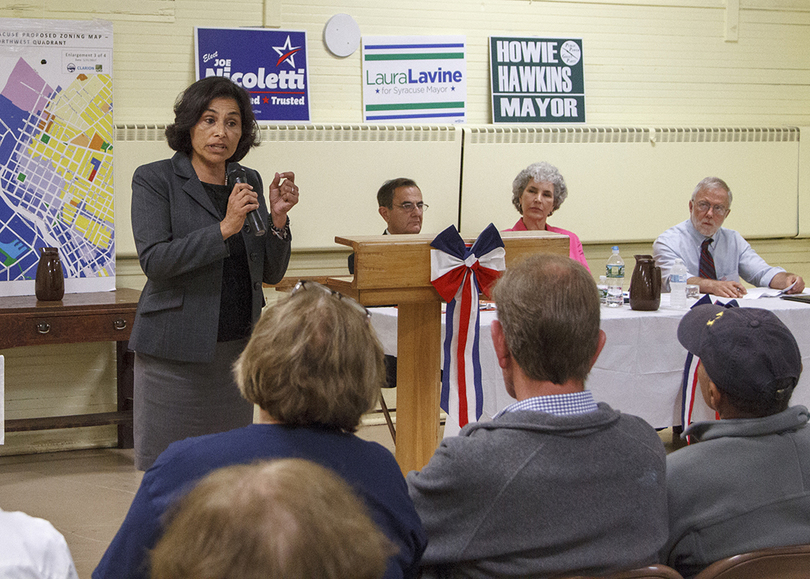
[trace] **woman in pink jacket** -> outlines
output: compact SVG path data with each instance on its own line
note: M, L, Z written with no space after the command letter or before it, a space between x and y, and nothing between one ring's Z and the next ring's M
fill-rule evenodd
M519 173L513 182L512 189L512 202L522 216L509 231L543 230L568 236L570 240L569 257L579 262L590 272L584 253L582 245L577 235L569 231L548 225L547 220L561 205L566 198L568 193L566 185L562 176L556 167L545 162L541 162L530 165Z

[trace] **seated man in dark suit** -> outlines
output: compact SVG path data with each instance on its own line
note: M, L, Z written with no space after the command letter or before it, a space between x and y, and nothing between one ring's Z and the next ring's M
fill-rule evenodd
M807 407L787 406L802 371L801 355L796 341L788 328L770 311L749 307L730 308L706 303L686 313L679 326L678 339L685 348L702 360L697 375L705 402L719 414L721 420L693 423L683 432L701 441L670 454L667 459L667 479L670 528L669 539L662 553L662 561L675 568L685 577L692 577L715 561L738 554L764 548L810 543L810 432Z
M424 210L428 207L423 201L420 189L412 179L404 178L396 178L385 182L378 191L377 196L380 214L387 223L387 227L384 234L418 234L421 230Z
M421 191L414 180L407 178L397 178L386 181L378 190L377 197L379 212L388 225L382 235L395 234L417 234L421 232L424 211L429 207L423 201ZM348 257L348 267L350 275L354 273L354 253Z
M421 230L424 212L429 206L423 202L421 191L414 180L407 178L397 178L386 181L378 190L377 197L379 212L387 224L387 228L383 231L383 235L394 234L418 234ZM396 356L385 355L387 386L391 388L396 387ZM350 274L354 274L354 252L348 256L348 268Z
M510 266L493 290L499 318L492 325L493 342L508 394L519 400L488 422L469 423L456 437L445 438L427 466L406 476L410 493L429 538L422 560L424 577L553 577L575 575L599 575L656 563L667 536L664 446L654 429L643 420L596 402L583 385L606 340L600 328L600 304L595 282L583 266L566 256L534 255Z

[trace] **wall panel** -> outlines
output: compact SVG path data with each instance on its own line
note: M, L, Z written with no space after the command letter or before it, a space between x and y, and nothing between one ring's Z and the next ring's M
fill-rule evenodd
M585 242L601 243L651 240L664 230L688 217L688 202L695 185L705 176L717 176L726 180L734 194L734 205L725 225L742 232L747 237L794 237L798 231L798 185L799 129L649 128L517 129L482 127L465 129L462 193L461 231L470 236L492 222L500 229L512 226L519 216L511 201L511 184L515 176L531 162L546 161L558 167L569 187L569 198L550 220L550 224L572 230Z
M800 129L801 134L804 138L804 142L800 144L799 155L799 174L798 178L799 186L799 197L798 201L799 211L799 234L804 237L810 237L810 127L806 126Z
M380 234L386 227L377 210L376 191L385 180L402 176L414 179L420 186L429 209L425 214L423 224L424 232L438 231L451 224L457 224L459 209L459 179L461 156L461 129L454 126L300 125L296 126L267 126L262 128L262 146L253 149L243 161L244 165L257 169L262 175L266 190L275 172L294 171L301 193L299 203L290 214L294 249L335 249L334 236ZM116 223L118 240L117 255L134 255L135 249L129 217L131 173L141 164L168 157L173 153L163 139L163 126L126 126L117 128L115 141Z

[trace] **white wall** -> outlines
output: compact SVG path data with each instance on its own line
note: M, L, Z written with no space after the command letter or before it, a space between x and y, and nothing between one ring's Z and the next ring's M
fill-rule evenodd
M122 0L112 3L99 0L43 0L0 7L0 16L39 18L106 18L114 24L115 123L118 128L129 125L159 125L171 122L174 99L194 79L193 32L195 26L274 26L307 30L313 123L328 125L348 125L361 123L361 52L339 59L327 51L322 40L323 27L332 15L345 11L355 17L363 34L464 34L467 40L468 124L484 125L490 122L489 72L487 42L490 35L574 36L583 38L587 127L759 127L810 126L810 33L810 5L804 0L742 0L728 3L722 0L414 0L409 3L363 0ZM359 188L338 170L329 176L318 162L281 143L263 148L286 162L303 179L302 203L293 215L295 223L318 230L317 208L308 206L307 193L322 193L322 182L331 179L336 194L358 212L354 234L376 229L380 224L371 200L382 176L412 174L429 190L444 169L451 173L458 168L436 164L429 172L423 169L431 154L418 149L363 167L366 182ZM492 193L508 198L497 210L509 212L507 179L530 160L557 159L573 187L569 206L560 212L558 225L574 227L585 241L605 239L590 232L591 223L567 219L591 208L610 206L615 192L589 186L602 181L606 166L567 156L550 147L538 150L536 159L521 158L513 164L496 166L499 181L488 184ZM777 228L752 226L747 235L796 235L800 228L794 216L800 191L810 194L804 179L793 197L780 190L775 201L767 194ZM116 147L117 169L119 250L126 256L133 255L127 202L131 159ZM736 192L751 182L747 173L734 174L726 162L714 169L711 156L705 157L705 171L727 179ZM663 222L677 222L684 216L680 203L655 204ZM629 240L652 237L635 215L625 225ZM628 161L626 175L616 174L617 180L629 182L641 157ZM670 175L693 167L674 156ZM270 170L276 168L260 148L253 156ZM810 216L798 217L803 235L810 231ZM794 171L789 165L764 165L770 171ZM354 145L333 143L342 156ZM738 203L730 223L745 211ZM447 186L442 180L436 187L443 196ZM432 209L426 218L441 224ZM746 162L747 171L754 174L758 168ZM751 188L752 204L759 189ZM690 172L684 182L696 181ZM798 172L807 176L806 163ZM735 155L731 145L725 158Z
M688 204L693 188L706 176L719 176L726 180L734 193L734 207L725 224L748 237L792 237L798 234L798 205L799 129L751 131L702 130L672 131L650 128L627 130L569 130L564 133L519 131L511 133L504 129L482 128L478 131L465 129L461 231L473 236L492 221L500 228L511 227L519 216L511 202L511 183L520 170L533 162L544 160L558 166L569 189L568 198L549 220L550 224L576 232L584 244L653 240L661 231L689 217Z
M39 0L0 4L1 17L72 19L104 18L114 23L114 112L116 127L170 123L174 99L194 79L193 26L261 26L265 23L308 32L312 121L323 125L361 123L361 65L359 52L342 60L329 54L322 43L322 29L332 15L346 11L356 18L363 34L465 34L468 42L468 123L481 126L490 122L487 38L491 35L581 36L584 44L587 125L629 127L810 127L810 8L806 0L740 0L727 9L725 0L412 0L408 3L385 0ZM70 348L46 353L59 359L41 364L51 377L37 376L43 385L58 381L63 387L55 394L39 388L36 380L24 382L30 352L6 351L6 412L9 417L31 416L43 409L59 414L61 397L84 400L87 408L106 398L82 392L113 391L108 372L71 381L61 364L73 363L79 371L87 363ZM565 227L569 215L609 201L609 193L593 187L586 194L579 184L599 181L595 164L564 159L564 175L577 189L556 222ZM41 440L59 435L57 444L109 443L110 435L93 428L91 433L8 436L4 452L47 447ZM798 203L802 233L810 232L810 152L802 146L797 197L777 200L779 205ZM371 187L357 188L343 178L333 179L335 197L358 208L373 199ZM516 160L489 183L492 196L498 195L499 211L509 207L507 175L515 175L527 159ZM415 172L425 162L422 153L414 152L393 163L374 167L381 174ZM759 186L744 203L763 214L780 215L767 186ZM122 201L116 212L120 248L128 247L128 206ZM345 263L332 255L303 252L308 270L317 270L322 262ZM310 213L320 210L302 203L293 216L296 227L307 227ZM663 207L663 220L675 223L685 217L679 203ZM621 226L635 238L651 236L634 219ZM372 204L358 228L381 226ZM130 175L116 176L117 192L127 199ZM127 279L137 286L137 268L126 259ZM797 240L796 260L807 260L807 243ZM303 168L292 168L304 176L319 171L311 159ZM793 248L779 241L777 255L789 254ZM301 189L304 197L318 186ZM744 211L735 199L735 213ZM581 228L577 232L587 239L589 234Z
M387 0L154 0L42 0L0 8L0 16L47 18L105 18L113 21L115 38L115 114L117 123L170 123L172 103L179 92L193 80L193 26L262 26L266 20L286 28L307 30L314 123L355 123L361 121L360 53L341 59L329 54L322 42L323 27L331 16L345 11L355 17L363 34L465 34L468 46L469 123L478 124L490 122L487 39L489 35L581 36L584 41L587 123L599 125L775 126L784 125L810 125L809 36L810 8L805 0L739 0L739 10L727 9L725 0L416 0L406 3ZM728 41L727 19L738 20L737 41Z

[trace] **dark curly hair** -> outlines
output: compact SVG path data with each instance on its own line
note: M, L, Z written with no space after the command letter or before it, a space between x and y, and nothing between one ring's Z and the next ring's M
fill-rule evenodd
M165 129L165 134L169 145L173 150L185 153L190 156L193 151L190 130L195 126L210 103L217 98L233 98L237 103L241 113L242 134L234 155L226 161L231 162L238 162L248 153L251 148L260 144L260 131L253 112L248 92L225 77L211 76L195 82L179 95L174 107L175 121Z

